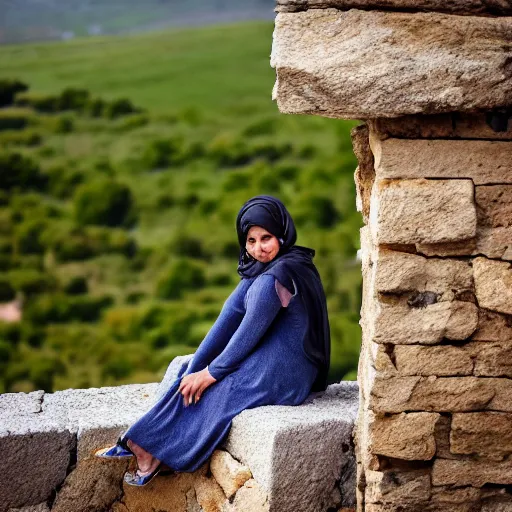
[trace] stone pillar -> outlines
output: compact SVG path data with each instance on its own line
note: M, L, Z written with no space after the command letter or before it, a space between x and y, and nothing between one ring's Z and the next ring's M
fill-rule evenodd
M282 112L367 120L353 132L354 150L360 162L355 174L358 207L366 223L361 232L363 291L361 318L363 338L359 367L360 403L356 435L358 512L499 512L512 510L512 216L512 100L512 12L511 2L415 0L279 0L272 59L277 75L274 95Z

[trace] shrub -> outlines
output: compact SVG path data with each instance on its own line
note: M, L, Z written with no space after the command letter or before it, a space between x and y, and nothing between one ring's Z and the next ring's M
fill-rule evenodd
M157 296L164 299L175 299L181 297L184 291L191 289L196 289L204 286L206 281L203 266L193 261L185 259L180 259L175 261L159 280L157 284Z
M65 88L61 93L58 99L58 109L62 111L65 110L72 110L81 111L85 108L89 101L90 96L89 91L85 89L75 88Z
M133 105L129 99L121 98L108 103L104 106L103 113L104 116L110 119L114 119L121 116L133 113L137 113L139 110L135 107Z
M109 307L112 303L112 298L107 296L100 297L80 296L72 297L60 294L54 294L50 295L41 295L27 305L25 316L27 320L35 324L44 325L51 323L61 323L74 321L87 322L93 322L98 320L103 309Z
M244 130L243 134L250 137L255 136L267 135L271 135L275 133L277 125L277 119L272 117L260 119L255 122L251 124Z
M36 131L31 129L25 130L12 130L4 131L0 133L0 144L7 146L11 145L16 146L22 146L33 147L39 145L42 141L42 137L40 133Z
M96 98L90 100L85 107L85 112L93 117L102 117L106 106L106 102L100 98Z
M74 121L72 117L63 115L56 118L54 127L55 133L64 134L72 132L74 128Z
M32 113L29 109L17 108L9 108L0 110L0 130L20 130L24 128L29 124L33 117Z
M6 302L10 301L14 299L16 295L16 292L9 281L5 279L0 279L0 302Z
M310 223L322 228L328 228L333 226L339 219L339 214L336 209L332 200L327 197L314 194L304 194L300 197L299 206L296 212L296 218L298 223L306 224Z
M18 253L25 254L40 254L44 253L45 247L42 240L43 234L46 227L45 221L38 219L28 219L19 225L16 230L14 243Z
M83 276L72 276L69 280L64 286L64 292L69 295L77 295L86 294L88 291L88 286L87 279Z
M29 92L23 92L16 95L14 103L19 106L23 106L30 107L39 112L51 113L59 111L59 98L58 96Z
M58 198L65 199L71 196L74 192L78 185L82 184L84 180L84 176L82 172L71 169L68 169L59 165L54 165L46 170L45 174L47 178L47 188L49 193Z
M24 83L16 79L0 79L0 107L6 106L12 104L16 95L17 94L28 90L28 86Z
M38 294L55 290L56 286L56 281L54 277L46 273L32 269L16 269L8 271L7 275L7 279L13 288L18 292L20 292L29 297Z
M134 221L133 204L133 197L130 188L123 184L110 180L108 181L96 181L92 183L81 185L77 190L75 194L74 204L75 208L75 218L78 223L82 225L88 224L110 226L128 226Z
M0 153L0 189L9 190L15 187L25 189L44 188L46 181L44 175L41 174L39 167L33 160L20 154L21 153Z
M169 248L172 253L180 256L184 256L192 258L201 258L205 257L205 254L201 240L199 238L191 236L182 232L178 232L172 239L169 245Z
M183 150L183 140L180 138L170 138L166 139L159 139L151 141L144 151L142 157L142 164L149 169L154 169L163 168L182 163L184 159Z

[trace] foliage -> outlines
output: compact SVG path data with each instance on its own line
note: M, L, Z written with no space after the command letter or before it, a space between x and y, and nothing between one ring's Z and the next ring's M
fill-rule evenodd
M282 199L297 222L298 244L312 247L327 295L332 335L331 382L355 375L360 343L361 272L355 257L359 242L360 215L356 212L352 172L356 166L349 139L350 122L314 117L280 115L270 98L274 74L267 61L272 25L263 22L103 39L43 45L0 48L0 80L17 77L38 92L18 91L15 102L22 106L3 108L0 115L13 116L9 129L0 130L0 302L20 298L24 315L21 324L0 324L0 391L52 390L159 380L173 356L193 352L217 317L224 301L240 279L236 271L239 251L234 225L239 206L254 194L269 193Z

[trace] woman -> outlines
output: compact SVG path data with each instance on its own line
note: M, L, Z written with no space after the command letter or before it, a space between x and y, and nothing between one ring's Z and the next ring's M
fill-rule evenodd
M310 392L325 390L330 356L330 337L325 295L318 272L313 262L314 250L295 245L296 233L292 218L279 199L268 196L257 196L245 203L237 216L237 231L240 248L238 271L242 279L225 303L217 320L198 348L189 364L184 366L170 388L142 418L132 425L115 446L96 453L102 457L120 457L136 455L138 470L125 473L125 480L129 485L144 486L166 465L172 470L191 472L199 468L228 434L233 417L245 409L266 405L300 405Z

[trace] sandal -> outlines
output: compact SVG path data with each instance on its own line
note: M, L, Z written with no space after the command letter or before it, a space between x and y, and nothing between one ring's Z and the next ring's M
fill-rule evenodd
M162 469L162 464L160 463L154 470L146 475L139 475L139 469L133 472L126 472L124 476L124 482L129 485L134 486L141 487L146 485L155 477L159 474Z
M105 448L99 450L95 452L95 456L102 458L115 459L128 458L134 455L132 451L128 448L127 441L123 438L119 437L115 445Z

